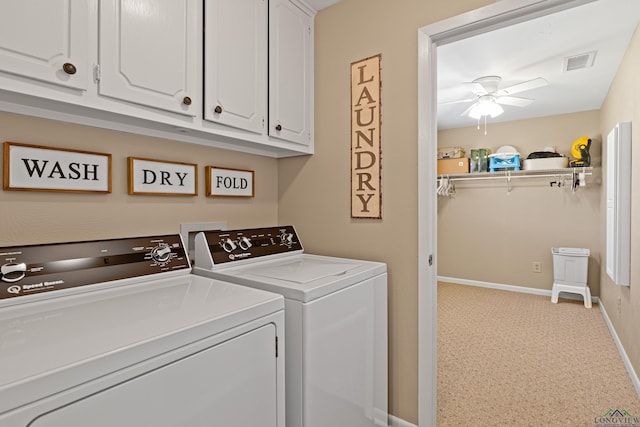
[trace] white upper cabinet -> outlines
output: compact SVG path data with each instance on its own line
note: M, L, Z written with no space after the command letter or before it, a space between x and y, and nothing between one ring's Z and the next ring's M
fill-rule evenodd
M315 12L301 0L0 0L0 111L4 111L193 143L273 157L313 154L313 21Z
M151 107L191 116L199 115L201 103L198 66L199 45L197 40L201 35L201 24L198 20L198 0L100 0L99 7L100 30L99 37L99 94Z
M207 0L205 4L205 36L204 47L205 75L204 79L205 95L204 119L256 133L263 134L267 104L267 30L268 8L267 0Z
M311 102L312 80L311 76L312 48L311 39L312 17L294 4L289 0L270 0L269 33L269 127L268 134L273 137L299 144L307 145L311 144Z
M76 89L86 90L90 73L88 56L89 36L89 7L86 0L32 0L28 1L0 1L0 71Z

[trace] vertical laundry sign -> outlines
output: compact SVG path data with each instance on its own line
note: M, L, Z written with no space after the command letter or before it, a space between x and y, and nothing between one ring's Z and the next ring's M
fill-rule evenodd
M382 187L381 148L381 81L380 77L381 61L381 54L351 63L351 218L382 218Z

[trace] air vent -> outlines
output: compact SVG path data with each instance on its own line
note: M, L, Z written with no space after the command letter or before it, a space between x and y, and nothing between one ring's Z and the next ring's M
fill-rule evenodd
M594 65L595 57L597 52L595 51L590 52L564 58L563 71L566 72L586 68L592 67Z

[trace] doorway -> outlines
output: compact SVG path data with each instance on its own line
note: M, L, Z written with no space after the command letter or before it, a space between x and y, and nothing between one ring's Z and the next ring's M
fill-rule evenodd
M418 34L418 201L418 231L419 329L419 372L418 385L419 427L436 426L437 366L437 204L436 188L437 110L437 47L448 43L591 2L596 0L504 0L470 12L420 28Z

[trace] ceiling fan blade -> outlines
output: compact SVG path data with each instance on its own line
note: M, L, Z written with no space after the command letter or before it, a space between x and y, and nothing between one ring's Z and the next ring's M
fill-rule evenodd
M473 109L473 107L477 105L477 101L476 103L474 103L470 106L463 112L462 111L461 116L468 116L469 112Z
M520 83L501 89L496 92L496 95L502 96L503 95L510 95L548 85L548 83L545 79L541 78L538 78Z
M500 96L496 98L496 102L499 104L514 106L521 107L525 107L531 104L534 100L532 99L519 97L505 96Z
M439 103L437 104L442 105L447 105L459 103L463 103L472 102L476 100L476 98L468 98L466 99L458 100L454 101L450 101Z

